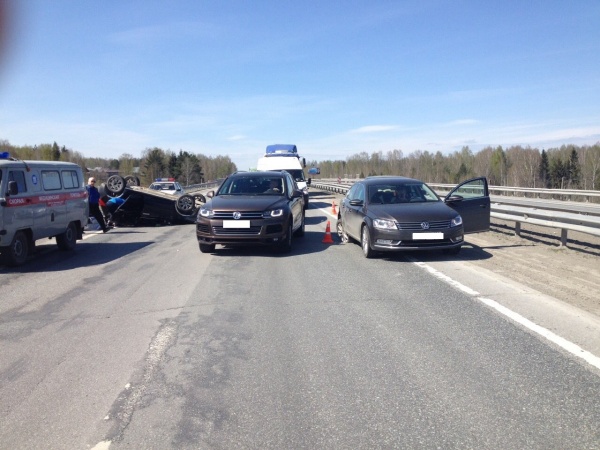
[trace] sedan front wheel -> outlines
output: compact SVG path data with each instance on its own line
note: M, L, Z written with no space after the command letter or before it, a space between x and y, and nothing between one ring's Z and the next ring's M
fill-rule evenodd
M369 232L368 228L365 224L362 229L361 236L361 244L363 252L365 258L371 258L374 256L374 252L372 248L371 248Z
M338 220L336 225L336 229L338 236L343 244L345 244L349 242L349 238L346 232L345 231L341 220Z

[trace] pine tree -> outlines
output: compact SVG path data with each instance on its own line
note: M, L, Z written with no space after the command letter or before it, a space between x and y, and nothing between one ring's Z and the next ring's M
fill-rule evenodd
M540 181L543 188L550 188L550 174L549 161L547 152L543 149L541 153L541 157L539 166L539 170L538 172Z
M569 184L571 188L579 188L581 181L581 168L579 163L578 154L574 147L571 152L569 160L567 169L568 173Z

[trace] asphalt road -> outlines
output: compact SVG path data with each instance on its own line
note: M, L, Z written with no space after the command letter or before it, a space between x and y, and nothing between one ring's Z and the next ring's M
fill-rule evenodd
M199 253L192 226L125 228L88 236L73 253L58 252L50 242L38 246L38 254L21 269L0 268L0 448L21 449L311 449L480 448L497 449L600 448L600 369L482 302L469 288L470 275L458 280L469 262L460 266L400 255L365 260L358 245L322 244L327 219L333 232L335 221L316 207L330 208L331 203L315 197L307 216L306 236L294 239L292 254L279 256L264 248L220 249L213 256ZM499 301L511 295L515 287L499 281L487 299ZM494 274L486 274L486 284L495 283Z

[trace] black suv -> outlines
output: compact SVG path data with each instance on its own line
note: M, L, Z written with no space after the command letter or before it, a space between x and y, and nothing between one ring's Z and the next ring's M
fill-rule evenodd
M263 171L261 172L237 172L226 178L216 192L212 191L207 194L207 201L198 213L196 221L196 233L200 251L204 253L214 252L216 244L225 245L274 245L284 252L290 252L292 235L303 236L305 228L304 203L302 191L298 189L296 183L289 173L284 171Z

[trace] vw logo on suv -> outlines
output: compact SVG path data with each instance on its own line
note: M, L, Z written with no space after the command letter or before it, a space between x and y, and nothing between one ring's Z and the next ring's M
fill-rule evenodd
M421 225L422 229L427 230L431 227L430 226L429 222L422 222Z
M233 219L237 219L236 220L240 219L242 215L241 212L237 211L233 213Z

